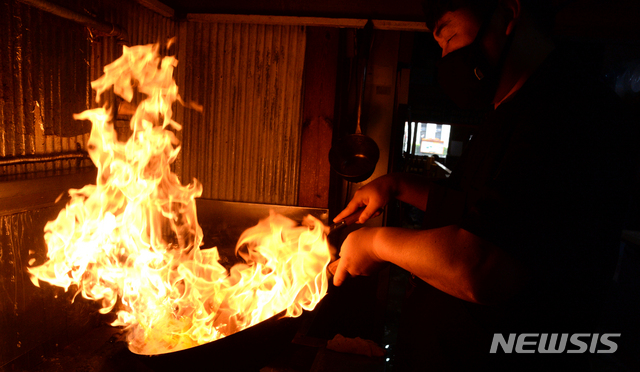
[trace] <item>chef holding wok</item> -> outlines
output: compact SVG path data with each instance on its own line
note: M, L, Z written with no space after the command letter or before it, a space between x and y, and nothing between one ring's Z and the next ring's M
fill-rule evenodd
M395 173L379 177L358 190L346 208L333 220L339 221L364 207L358 222L363 223L393 198L424 210L427 228L416 230L392 227L362 228L350 233L342 244L334 284L339 286L350 277L375 273L390 263L412 272L415 287L401 315L405 324L399 333L397 363L399 370L518 370L588 370L586 353L490 353L493 336L526 333L569 334L594 332L604 295L616 267L619 242L638 156L633 142L639 137L622 101L595 77L587 74L571 49L555 41L552 34L554 15L551 0L425 0L423 4L427 25L443 51L438 66L439 85L461 108L490 109L449 178L436 182L413 174ZM613 140L601 141L602 127ZM598 153L606 156L594 156L593 143L599 143Z

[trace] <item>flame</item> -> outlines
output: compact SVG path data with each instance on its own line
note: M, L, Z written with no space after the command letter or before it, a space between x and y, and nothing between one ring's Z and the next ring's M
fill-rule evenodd
M130 351L141 354L159 354L183 349L216 340L256 324L286 310L286 316L299 316L303 309L312 310L327 291L328 279L325 269L330 259L324 224L311 216L305 218L302 225L275 213L242 233L235 252L245 260L228 271L220 264L217 248L201 249L203 234L197 220L195 198L201 195L202 187L197 180L184 187L169 167L180 151L179 142L171 130L180 130L181 126L172 119L172 104L180 99L173 75L178 60L170 56L160 57L157 44L124 48L122 57L104 68L104 75L91 83L98 96L112 87L115 93L130 103L138 90L144 97L131 120L132 136L125 142L119 142L107 108L92 109L73 116L93 122L88 147L90 156L98 170L96 184L69 190L71 200L55 219L44 226L48 261L41 266L28 268L33 283L38 286L40 280L68 290L73 284L84 298L101 302L101 313L106 314L115 309L118 318L111 325L126 327Z

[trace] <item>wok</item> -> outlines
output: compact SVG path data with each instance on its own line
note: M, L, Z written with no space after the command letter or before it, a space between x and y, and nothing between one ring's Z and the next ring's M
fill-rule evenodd
M191 348L163 354L151 355L145 355L135 354L144 364L154 371L180 371L192 368L202 369L210 371L258 371L272 360L291 342L299 327L300 318L281 317L286 313L283 312L255 325L221 339Z
M306 318L306 312L299 318L283 317L285 311L255 325L221 339L194 347L168 353L153 355L131 354L137 359L154 371L180 371L192 368L199 370L216 371L256 371L267 365L287 347ZM199 222L204 232L204 247L217 247L221 258L221 264L229 269L235 262L235 245L239 236L247 227L252 226L260 219L267 217L271 210L298 221L308 214L312 214L326 224L329 212L325 209L223 201L198 198L196 202Z
M217 371L257 371L271 362L289 344L304 321L306 312L299 318L284 317L286 310L266 320L218 340L190 348L162 354L150 355L134 354L141 362L154 371L179 371L188 368L205 366L206 370ZM275 209L294 218L309 212L324 218L324 211L320 209L298 208L293 209L289 207L277 206L261 206L254 204L224 202L200 199L198 203L200 207L204 207L200 216L207 216L214 211L225 212L227 217L237 214L244 216L264 213L265 208ZM352 225L358 220L363 208L353 214L336 223L327 226L326 233L330 235ZM333 274L337 265L337 261L329 268L329 272ZM215 218L209 216L208 221L217 222Z

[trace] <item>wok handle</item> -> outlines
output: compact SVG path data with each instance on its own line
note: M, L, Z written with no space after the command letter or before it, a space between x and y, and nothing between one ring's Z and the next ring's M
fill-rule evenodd
M334 231L342 229L344 227L349 226L358 221L359 218L365 208L361 208L350 215L346 217L342 220L329 226L329 234ZM338 259L330 263L327 267L327 269L331 275L335 275L335 271L336 271L339 263L340 257Z
M349 226L353 224L358 221L360 216L364 210L366 208L361 208L352 214L346 217L340 221L330 225L329 228L329 234L332 232L347 226Z
M365 208L361 208L357 210L357 211L338 222L331 225L330 226L329 234L330 233L345 226L349 226L358 221L359 218ZM340 259L339 257L338 259L330 263L327 267L327 269L331 275L335 275Z

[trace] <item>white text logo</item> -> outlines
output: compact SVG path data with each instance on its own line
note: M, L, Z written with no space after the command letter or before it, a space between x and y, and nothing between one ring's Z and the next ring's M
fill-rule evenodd
M490 353L496 353L500 347L506 353L546 353L584 353L588 351L590 353L614 353L617 349L617 344L610 338L621 337L621 333L605 333L601 335L597 333L582 333L570 334L525 333L518 335L514 333L509 334L507 339L501 334L495 333L491 344Z

